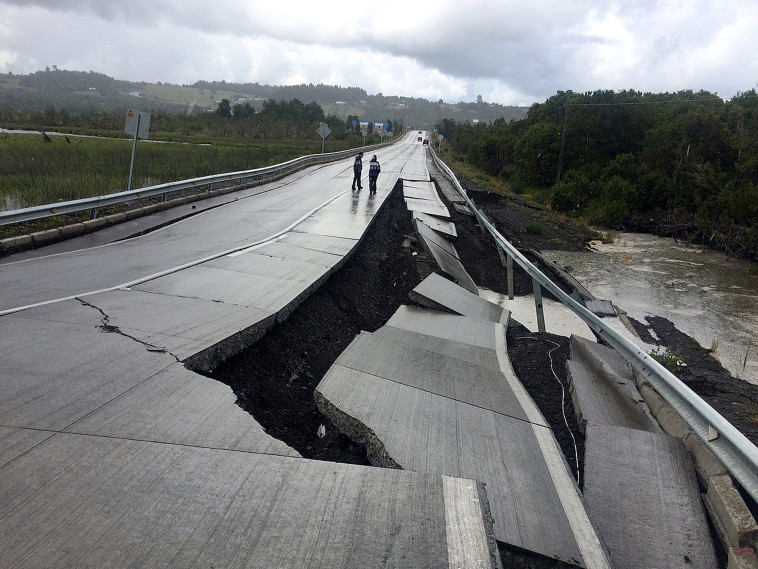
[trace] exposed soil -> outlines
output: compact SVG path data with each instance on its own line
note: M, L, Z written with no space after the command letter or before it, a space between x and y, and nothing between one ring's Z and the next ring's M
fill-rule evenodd
M645 323L630 319L641 338L648 343L668 348L669 356L662 363L668 361L673 373L740 431L754 444L758 444L758 386L735 378L705 349L694 339L678 330L668 319L655 316L648 316ZM685 364L676 366L676 359ZM655 333L655 337L650 333L650 329ZM662 356L666 353L661 350Z

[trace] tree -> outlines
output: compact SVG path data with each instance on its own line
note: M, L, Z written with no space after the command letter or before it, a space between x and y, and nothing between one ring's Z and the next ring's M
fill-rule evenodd
M232 110L231 105L229 99L222 99L218 104L216 111L217 114L227 118L231 118L232 114Z

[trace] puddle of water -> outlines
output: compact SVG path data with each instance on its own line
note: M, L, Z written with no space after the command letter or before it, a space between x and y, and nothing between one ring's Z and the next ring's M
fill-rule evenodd
M758 384L758 341L753 339L758 331L758 276L754 265L718 253L685 246L670 239L641 234L621 233L612 244L592 243L597 250L593 252L548 251L544 254L560 267L571 267L570 273L598 298L610 300L634 318L644 322L647 315L657 315L671 320L678 329L696 339L701 346L710 349L717 343L716 357L734 376Z

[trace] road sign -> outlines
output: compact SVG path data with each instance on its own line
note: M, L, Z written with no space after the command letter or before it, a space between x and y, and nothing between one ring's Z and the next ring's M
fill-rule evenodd
M138 138L145 140L148 139L149 128L150 124L150 113L130 108L127 111L125 125L125 133L134 136L136 130Z
M317 131L322 138L322 155L324 152L325 139L331 134L331 131L326 123L321 123Z
M321 124L317 130L317 131L321 136L324 139L329 136L330 133L331 135L331 131L326 123L321 123Z

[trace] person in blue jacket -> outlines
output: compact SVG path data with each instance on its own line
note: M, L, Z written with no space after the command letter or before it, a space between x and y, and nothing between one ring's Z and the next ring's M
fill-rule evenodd
M377 179L381 170L378 160L376 155L373 156L369 163L369 183L370 195L376 194L377 189Z
M362 160L363 152L359 152L355 159L353 168L354 170L354 176L352 184L352 190L355 191L357 182L358 191L362 189L361 180L362 164Z

